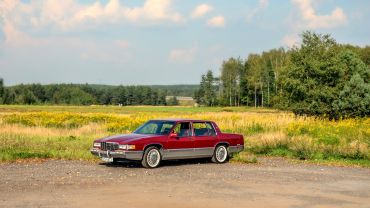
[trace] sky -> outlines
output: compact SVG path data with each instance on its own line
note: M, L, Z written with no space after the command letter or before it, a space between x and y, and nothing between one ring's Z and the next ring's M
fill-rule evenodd
M85 83L119 85L180 84L199 84L201 74L211 69L218 76L222 61L232 57L246 58L249 54L280 47L288 48L299 44L302 31L308 30L332 35L338 42L364 46L370 44L370 1L365 0L210 0L57 0L0 0L0 75L7 86L23 83Z

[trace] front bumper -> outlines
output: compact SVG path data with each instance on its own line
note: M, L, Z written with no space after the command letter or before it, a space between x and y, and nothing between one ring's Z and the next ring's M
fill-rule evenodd
M92 154L101 158L103 157L106 158L118 158L130 160L142 160L143 155L143 151L132 151L118 150L112 151L106 150L102 150L95 148L90 149L90 151Z

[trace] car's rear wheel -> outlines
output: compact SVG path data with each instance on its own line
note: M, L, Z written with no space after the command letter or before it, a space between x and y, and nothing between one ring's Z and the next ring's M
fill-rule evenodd
M158 148L153 146L148 148L144 151L143 160L142 158L142 163L143 167L148 168L154 168L158 167L161 161L162 157L160 152Z
M215 149L212 159L212 162L219 163L223 163L227 161L228 157L228 150L226 146L224 145L218 145Z

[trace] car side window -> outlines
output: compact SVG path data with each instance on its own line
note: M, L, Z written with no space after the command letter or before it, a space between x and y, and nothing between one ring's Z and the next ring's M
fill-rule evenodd
M198 123L193 123L194 132L195 136L208 136L209 134L208 129L206 125L206 123L200 122Z
M160 130L159 134L164 135L165 135L169 134L171 129L173 125L172 123L164 123L162 126L161 130Z
M213 125L209 122L206 123L206 124L208 131L209 135L212 136L216 136L216 132L214 128L213 129Z
M178 123L175 127L173 131L173 133L175 133L180 137L184 137L193 135L192 134L192 132L190 126L190 122L181 122L183 123Z

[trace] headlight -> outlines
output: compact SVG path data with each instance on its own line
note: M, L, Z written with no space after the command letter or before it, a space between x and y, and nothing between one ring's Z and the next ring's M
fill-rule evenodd
M119 145L119 149L127 150L125 149L127 149L127 145Z
M95 142L93 143L93 147L101 147L101 143Z
M135 145L119 145L119 149L127 150L131 150L135 149Z

